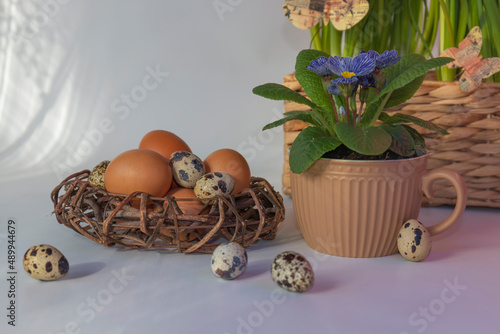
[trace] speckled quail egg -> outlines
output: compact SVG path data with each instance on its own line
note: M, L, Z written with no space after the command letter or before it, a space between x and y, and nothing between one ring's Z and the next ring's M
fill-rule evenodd
M427 228L416 219L412 219L404 223L399 232L397 243L400 254L407 260L415 262L419 262L425 259L431 251L431 238Z
M169 160L170 166L172 170L173 177L176 183L180 186L186 188L194 188L197 182L205 173L205 168L202 160L191 152L183 151L177 151L172 153Z
M111 161L105 160L95 166L92 170L90 174L88 179L89 183L95 186L97 186L105 190L104 176L107 168L110 162Z
M280 287L293 292L304 292L311 288L314 282L314 272L308 260L301 254L291 251L285 251L276 256L271 266L271 274L273 279Z
M41 245L36 245L28 249L23 258L23 264L26 271L33 278L44 281L50 281L59 279L66 275L69 270L69 264L66 258L59 250L52 246L45 244L39 244Z
M234 242L219 245L214 251L211 258L211 268L214 274L218 277L229 280L234 279L243 274L247 266L247 254L245 248L241 245Z
M197 198L210 198L214 197L218 195L229 195L234 187L234 180L229 174L225 173L215 172L204 174L196 183L194 190L195 194Z

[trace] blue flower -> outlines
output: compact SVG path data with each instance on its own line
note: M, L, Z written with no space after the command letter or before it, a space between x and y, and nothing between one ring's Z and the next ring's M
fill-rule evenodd
M330 67L330 63L328 58L321 56L317 58L319 59L313 60L310 62L310 66L306 66L307 69L317 74L322 77L328 76L332 76L334 74Z
M356 92L359 84L358 79L358 78L354 76L349 78L344 78L342 77L331 80L331 84L327 88L330 93L334 95L337 95L350 96ZM349 88L352 87L352 89Z
M402 58L397 56L398 52L395 50L388 51L388 50L385 51L381 54L373 50L369 50L368 52L364 51L361 51L361 54L366 54L371 58L375 59L376 63L376 64L375 68L378 70L395 65L395 64Z
M371 72L370 74L363 76L359 77L359 84L364 88L375 87L376 85L376 81L374 76Z
M328 92L332 94L333 95L341 95L341 92L337 82L334 82L334 80L332 80L332 84L327 87Z
M372 73L375 68L375 59L374 59L366 53L363 53L353 58L349 57L343 57L341 58L337 56L329 58L329 62L331 66L331 70L342 79L341 83L353 83L357 81L357 77L363 76Z
M343 105L338 108L338 111L339 121L343 122L347 122L347 113Z
M379 69L392 66L396 64L396 63L402 58L397 56L398 52L396 50L393 50L389 51L385 51L377 58L376 63L376 68Z

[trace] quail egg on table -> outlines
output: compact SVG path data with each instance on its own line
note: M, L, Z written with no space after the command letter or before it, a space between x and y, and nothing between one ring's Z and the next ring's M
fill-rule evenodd
M107 168L110 162L109 160L104 160L98 164L94 167L89 175L88 179L89 183L95 186L97 186L105 190L104 176Z
M245 248L241 245L234 242L219 245L214 251L211 258L211 268L214 274L218 277L229 280L237 278L245 272L248 260Z
M191 152L183 151L177 151L171 154L169 161L172 170L174 181L180 186L186 188L194 188L197 182L205 173L205 168L202 160Z
M425 259L431 251L431 238L427 228L416 219L409 220L402 226L398 235L397 244L400 254L407 260L415 262L419 262Z
M274 281L282 288L294 292L304 292L311 288L314 282L314 275L313 270L308 260L301 254L291 251L285 251L276 256L271 266L271 274Z
M229 195L234 187L234 180L229 174L225 173L215 172L211 172L213 173L208 173L202 176L196 183L194 190L196 197L201 198L210 198L214 197L218 195Z
M27 250L23 259L23 264L26 271L33 278L44 281L50 281L59 279L66 275L69 270L69 264L66 258L59 250L52 246L45 244L39 244L41 245L36 245Z

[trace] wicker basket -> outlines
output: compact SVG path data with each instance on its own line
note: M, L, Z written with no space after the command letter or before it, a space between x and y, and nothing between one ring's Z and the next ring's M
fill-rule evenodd
M500 207L500 83L484 83L473 92L465 93L458 86L458 82L442 82L434 80L434 74L431 73L413 97L405 103L397 107L388 110L389 114L396 112L410 114L429 121L447 130L451 134L444 136L440 136L418 127L414 126L425 138L427 147L431 154L429 160L429 169L441 167L449 168L459 173L465 180L468 190L468 206ZM284 147L283 194L291 195L290 184L290 171L288 159L290 147L296 137L307 124L300 121L292 121L284 124ZM456 200L456 194L453 187L445 181L435 183L435 197L430 201L424 197L423 205L454 205ZM306 94L292 73L284 77L284 85L304 95ZM311 110L306 106L289 101L285 101L285 111L300 110Z
M118 245L133 248L169 248L185 253L199 252L210 253L220 244L222 239L239 243L245 247L254 243L259 239L271 240L275 238L279 225L284 219L285 211L282 198L265 179L252 177L250 187L239 194L210 199L199 214L183 214L178 205L183 201L198 201L194 199L176 199L172 197L156 198L144 193L134 193L126 197L109 193L98 187L92 185L87 181L90 171L84 170L69 177L58 185L51 193L54 209L58 222L72 229L95 242L108 247Z

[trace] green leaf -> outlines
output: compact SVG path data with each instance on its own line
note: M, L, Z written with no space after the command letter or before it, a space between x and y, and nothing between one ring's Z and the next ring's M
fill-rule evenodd
M416 63L413 62L420 57L403 57L406 59L401 58L400 62L404 62L397 68L393 69L392 78L389 77L389 72L387 72L387 80L388 84L381 91L379 96L405 86L417 78L427 73L430 69L442 66L454 60L454 59L446 57L439 57ZM399 63L392 67L395 67L400 63Z
M307 105L312 108L316 108L317 105L302 95L295 91L287 87L280 84L272 83L268 83L255 87L252 91L253 93L259 96L274 100L283 100L292 101L301 104Z
M289 160L290 168L293 173L301 173L311 166L314 162L322 157L326 153L338 147L341 143L338 139L330 134L326 129L312 126L310 126L302 130L296 138L293 143L290 150Z
M311 61L323 56L327 58L331 55L324 52L316 50L307 49L302 51L297 55L295 69L295 76L308 96L313 101L326 110L332 113L333 118L333 107L330 98L330 94L326 92L323 86L323 78L313 72L308 70L305 66L309 66Z
M441 135L445 135L449 133L445 130L433 124L432 122L423 120L414 116L398 113L397 113L384 120L384 124L399 124L412 123L416 125L432 131L437 133Z
M262 130L266 130L274 128L282 125L289 121L295 120L299 120L315 126L321 126L321 124L316 118L314 114L310 111L291 111L284 114L286 117L270 123L266 125Z
M312 109L315 114L316 118L320 120L322 125L333 135L334 135L334 126L336 122L335 119L335 115L334 117L333 112L328 111L320 107L318 107Z
M383 69L386 74L386 79L389 83L393 81L396 77L407 69L418 63L425 61L425 57L419 54L408 54L402 56L400 60L394 65Z
M399 105L405 102L412 97L422 84L425 78L425 75L422 75L409 83L405 86L401 88L394 90L383 108L387 109Z
M336 133L341 142L350 149L361 154L368 155L379 155L386 151L390 146L392 142L392 138L389 134L379 127L375 127L357 128L345 122L340 122L335 125Z
M268 83L256 87L253 89L253 93L260 96L274 100L286 100L309 106L316 115L312 116L315 120L319 120L323 126L327 128L332 134L335 121L333 113L326 110L320 107L305 97L283 85L274 83ZM286 123L289 120L283 120L281 124L271 125L272 123L265 126L268 128L272 128ZM311 124L320 125L316 123L307 122Z
M402 126L410 133L414 141L416 149L417 148L425 149L425 140L424 138L418 131L411 127L407 125L403 124Z
M406 157L412 156L415 152L415 143L412 136L403 125L392 125L382 124L381 128L392 136L392 143L389 149L395 153L400 155Z
M375 122L382 112L382 110L386 102L390 97L392 93L387 93L382 99L378 98L367 104L365 111L361 114L361 119L358 125L360 128L371 127ZM373 123L372 121L372 117L377 117Z
M391 117L385 112L381 112L378 119L383 122L384 122Z
M391 106L394 106L396 102L408 96L415 87L411 82L420 77L425 75L430 69L445 65L454 59L443 57L439 57L419 62L418 59L422 60L422 56L414 55L403 56L399 62L391 68L386 69L387 85L380 91L376 98L368 103L367 107L361 118L360 126L363 127L374 125L380 114L387 104L388 100L387 94L392 93L396 90L400 89ZM380 103L385 99L387 101Z
M384 107L386 109L396 106L405 102L412 97L421 85L425 78L425 74L416 78L404 86L400 88L393 91L389 99L386 103ZM425 57L421 55L417 54L410 54L402 57L399 62L392 66L385 69L387 82L392 82L404 69L412 66L415 64L425 61Z

